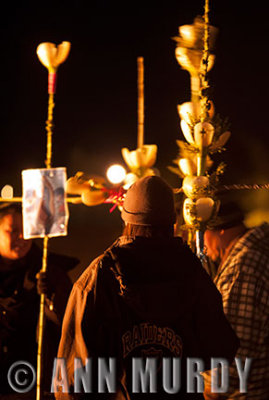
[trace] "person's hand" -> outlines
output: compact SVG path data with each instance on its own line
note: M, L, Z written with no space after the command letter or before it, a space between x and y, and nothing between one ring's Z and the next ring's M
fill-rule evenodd
M36 274L37 282L37 291L39 295L43 294L47 296L49 299L52 295L54 290L48 277L47 272L40 271L40 272Z
M5 298L0 298L0 309L3 313L5 310L12 309L12 307L16 304L16 300L12 297L7 297Z
M204 394L203 392L204 398L206 400L216 400L220 399L219 394L217 393L212 393L211 390L211 386L206 384L205 383Z

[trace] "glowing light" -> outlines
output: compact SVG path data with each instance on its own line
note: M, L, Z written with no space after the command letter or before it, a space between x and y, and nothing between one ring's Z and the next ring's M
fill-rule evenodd
M125 168L118 164L117 164L110 166L107 171L107 174L106 174L109 181L114 184L118 184L122 182L125 178L126 174L126 172Z
M13 187L9 185L5 185L2 189L1 193L1 197L7 199L12 199L13 197Z

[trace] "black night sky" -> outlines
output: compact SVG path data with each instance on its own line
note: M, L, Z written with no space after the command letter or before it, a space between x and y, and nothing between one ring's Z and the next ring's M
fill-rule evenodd
M21 196L21 170L29 168L44 168L46 138L45 123L47 116L47 71L40 63L36 55L36 49L39 43L49 41L59 44L63 40L70 40L72 47L68 60L59 68L54 119L55 127L53 142L53 167L67 166L68 178L79 170L104 176L107 168L111 163L123 163L121 156L121 147L136 148L137 113L137 56L143 56L145 65L145 143L158 145L158 156L156 166L167 181L174 187L180 186L180 180L166 168L177 155L178 149L175 140L183 138L176 106L190 99L190 85L189 74L181 69L174 56L175 44L171 37L178 35L178 26L192 23L195 16L203 14L203 1L193 0L163 1L141 0L129 2L104 0L84 1L78 0L71 2L9 2L2 14L1 29L1 135L0 159L1 163L0 189L6 184L13 184L15 196ZM232 136L227 145L227 151L215 159L216 163L222 159L228 165L223 179L224 183L269 183L268 80L268 42L269 38L268 17L269 5L264 2L226 1L210 0L210 23L220 29L217 43L216 62L210 76L216 112L230 120ZM110 205L91 207L70 205L69 237L50 240L51 248L81 258L81 269L85 268L89 262L109 245L121 231L121 219L117 210L109 214ZM246 208L267 208L269 195L266 191L246 193L243 200Z

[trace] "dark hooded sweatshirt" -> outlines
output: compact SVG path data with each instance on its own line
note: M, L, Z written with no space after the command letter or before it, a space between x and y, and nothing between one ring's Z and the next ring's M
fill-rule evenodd
M73 394L74 378L74 358L81 358L83 367L89 357L93 360L93 390L95 394L82 393L83 400L90 397L105 399L168 399L172 397L179 399L202 399L203 395L199 393L186 394L186 361L191 358L201 359L205 370L210 368L210 358L220 357L232 360L238 346L238 339L224 316L221 297L215 286L197 258L179 238L158 239L122 236L101 256L94 260L74 285L67 307L64 319L58 357L66 360L68 384L63 390L70 393L59 392L60 386L54 386L56 399L79 397L79 394ZM148 393L142 393L141 386L138 393L134 393L132 371L134 357L145 359L152 358L156 361L157 377L157 393L149 393L149 386L145 389ZM96 387L97 377L97 359L112 357L116 359L117 388L116 393L99 393ZM181 380L180 390L172 396L163 388L162 375L162 360L166 358L180 358L181 366L180 376Z

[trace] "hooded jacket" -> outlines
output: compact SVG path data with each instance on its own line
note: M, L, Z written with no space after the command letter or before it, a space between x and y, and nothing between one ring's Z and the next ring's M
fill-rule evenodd
M156 359L159 372L163 357L179 357L181 361L181 391L174 396L179 399L187 398L194 399L203 398L202 394L191 394L186 396L186 359L191 357L203 359L204 369L210 368L210 357L222 357L232 361L238 346L238 339L224 316L221 297L215 286L196 257L180 238L159 239L122 236L101 256L94 260L74 285L68 303L63 323L62 334L57 358L65 358L69 393L62 393L54 386L56 399L76 397L72 392L74 381L74 358L80 358L84 366L88 358L115 357L117 361L117 389L115 394L100 395L102 399L107 398L119 399L148 398L166 399L171 397L162 389L162 383L159 378L157 394L132 393L132 360L136 357L152 357Z

